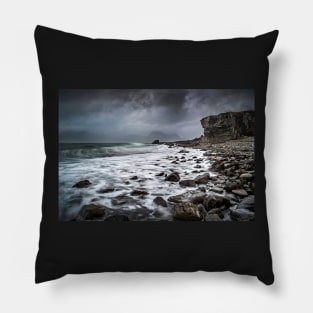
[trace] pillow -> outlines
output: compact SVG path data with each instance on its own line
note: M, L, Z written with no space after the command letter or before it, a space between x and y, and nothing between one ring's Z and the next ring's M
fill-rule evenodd
M227 271L254 276L267 285L274 282L266 211L264 170L265 106L269 65L267 57L272 51L278 35L278 30L252 38L242 38L202 41L172 40L147 40L139 41L86 38L37 25L35 32L35 38L42 81L44 135L46 156L39 249L36 261L35 283L39 283L59 278L67 274L113 271L131 271L154 272Z

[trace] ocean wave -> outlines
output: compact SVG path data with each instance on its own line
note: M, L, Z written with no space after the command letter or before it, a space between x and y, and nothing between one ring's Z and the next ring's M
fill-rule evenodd
M155 152L158 148L156 145L139 143L128 143L126 144L60 144L59 151L59 159L61 160L71 158L96 158L117 156L121 156L135 154L139 154Z

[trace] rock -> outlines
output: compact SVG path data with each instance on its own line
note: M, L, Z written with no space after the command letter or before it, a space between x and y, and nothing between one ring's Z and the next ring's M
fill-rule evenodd
M201 204L203 203L206 196L206 194L199 194L201 195L197 195L191 198L190 197L190 201L194 204Z
M208 182L210 179L210 174L208 173L205 174L197 176L194 180L196 184L204 184L208 183Z
M227 198L220 195L209 195L204 199L203 204L207 211L208 211L211 209L220 207L224 205L227 207L231 206L230 205L230 200Z
M120 195L115 197L111 200L111 202L112 204L118 206L126 204L124 205L130 205L135 204L136 201L133 198L126 195Z
M211 188L211 191L218 193L222 193L223 191L223 189L215 186Z
M125 221L129 221L129 217L125 215L121 214L115 214L117 215L112 215L104 219L104 221L119 221L117 222Z
M215 214L206 214L204 220L208 222L217 222L215 221L219 222L222 221L222 220L218 214L214 213Z
M92 220L101 220L103 217L105 213L105 207L94 204L90 204L88 205L84 205L81 209L77 217L76 218L77 221Z
M232 190L232 194L233 193L242 197L248 196L248 193L243 189L234 189L236 190Z
M137 180L138 178L138 176L134 175L136 176L133 176L129 179L132 180Z
M85 188L89 186L90 184L91 186L91 182L88 180L83 180L78 182L71 187L76 188Z
M168 175L165 179L167 181L177 182L180 181L180 177L178 173L172 173Z
M153 141L152 144L160 144L160 141L157 139Z
M207 213L207 212L202 204L198 204L197 207L197 208L199 211L201 215L201 216L205 216Z
M195 165L194 168L201 168L201 165Z
M159 196L155 198L154 198L153 202L158 205L165 207L167 207L167 203L165 199Z
M132 191L131 194L133 196L143 196L148 195L148 192L143 190L136 189Z
M224 187L224 188L226 191L230 191L234 190L239 189L242 187L242 184L237 182L227 182Z
M237 209L239 208L230 211L230 216L233 220L238 221L250 221L254 220L255 216L255 213L249 210L245 209Z
M239 209L244 209L252 211L256 210L255 209L255 199L254 195L250 195L246 197L239 203L238 208Z
M203 218L202 217L199 210L197 206L192 203L188 202L187 203L183 203L175 204L172 209L173 218L181 220L200 220Z
M197 191L198 190L193 190L177 195L168 197L168 201L174 203L188 202L192 201L195 203L202 203L204 198L206 195L205 193Z
M240 138L240 137L245 136L254 136L254 127L255 115L254 111L243 111L241 112L228 112L210 116L206 117L201 120L201 124L204 129L204 138L210 143L218 143Z
M97 191L99 193L109 193L114 191L116 189L112 188L103 188Z
M163 176L164 174L164 172L161 172L155 175L156 176Z
M240 175L240 179L251 180L253 177L253 175L249 173L244 173Z
M187 180L183 180L179 182L180 186L185 187L195 187L196 185L194 181L194 180L189 179Z

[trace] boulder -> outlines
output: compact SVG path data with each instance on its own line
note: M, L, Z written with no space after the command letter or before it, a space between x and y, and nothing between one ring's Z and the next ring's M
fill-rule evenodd
M148 195L148 192L144 190L134 189L131 193L132 196L143 196Z
M164 172L161 172L155 175L156 176L163 176L164 174Z
M167 181L177 182L180 181L180 177L178 173L172 173L168 175L165 179Z
M232 194L233 192L236 196L237 195L241 197L245 197L248 196L247 190L246 192L244 189L234 189L236 190L232 190Z
M253 177L253 175L249 173L244 173L240 175L240 179L247 180L251 180Z
M210 189L210 190L217 193L223 193L223 189L215 186Z
M246 197L239 203L238 208L239 209L246 209L252 211L256 210L255 209L255 199L254 195L250 195Z
M205 221L209 222L213 221L214 222L218 221L217 222L223 221L222 220L218 214L214 213L212 214L206 214L205 218L204 219Z
M208 173L205 174L197 176L194 180L196 184L205 184L209 182L210 178L210 174Z
M205 198L206 194L202 192L200 192L196 190L192 190L187 192L173 196L170 196L168 199L169 202L175 203L188 202L192 202L195 204L197 204L202 203L204 198Z
M236 182L227 182L224 187L225 190L228 191L236 190L237 189L241 189L242 187L242 183Z
M197 206L192 203L188 202L184 203L175 204L172 209L173 218L175 219L182 220L195 220L193 221L201 220L202 218L201 214Z
M254 220L255 216L255 213L249 210L245 209L240 209L238 208L230 211L230 216L232 220L237 221L250 221Z
M204 199L203 204L207 211L214 208L218 208L222 206L230 207L230 200L227 198L223 196L219 195L209 195Z
M157 139L153 141L152 144L160 144L160 140Z
M196 185L195 181L190 179L186 180L183 180L179 182L180 186L185 187L195 187Z
M136 176L133 176L129 179L132 180L137 180L138 178L138 176L134 175Z
M88 180L83 180L78 182L71 187L76 188L85 188L89 186L90 184L91 186L91 182Z
M154 198L153 202L158 205L160 206L167 207L167 203L165 199L159 196L155 198Z
M125 195L121 195L114 197L111 201L112 205L118 206L123 205L132 205L136 203L135 199L132 198L132 197Z
M87 204L89 205L84 205L81 209L77 217L76 218L77 221L94 220L101 220L104 216L106 209L105 207L99 205L93 204Z

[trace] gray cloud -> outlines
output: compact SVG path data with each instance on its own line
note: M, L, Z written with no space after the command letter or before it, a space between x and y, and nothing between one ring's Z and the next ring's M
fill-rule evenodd
M254 91L240 89L236 90L226 89L127 89L62 89L59 93L59 140L65 142L110 142L145 141L151 132L158 131L167 134L176 135L183 139L189 139L200 136L203 132L200 123L200 119L206 116L231 111L254 110Z

